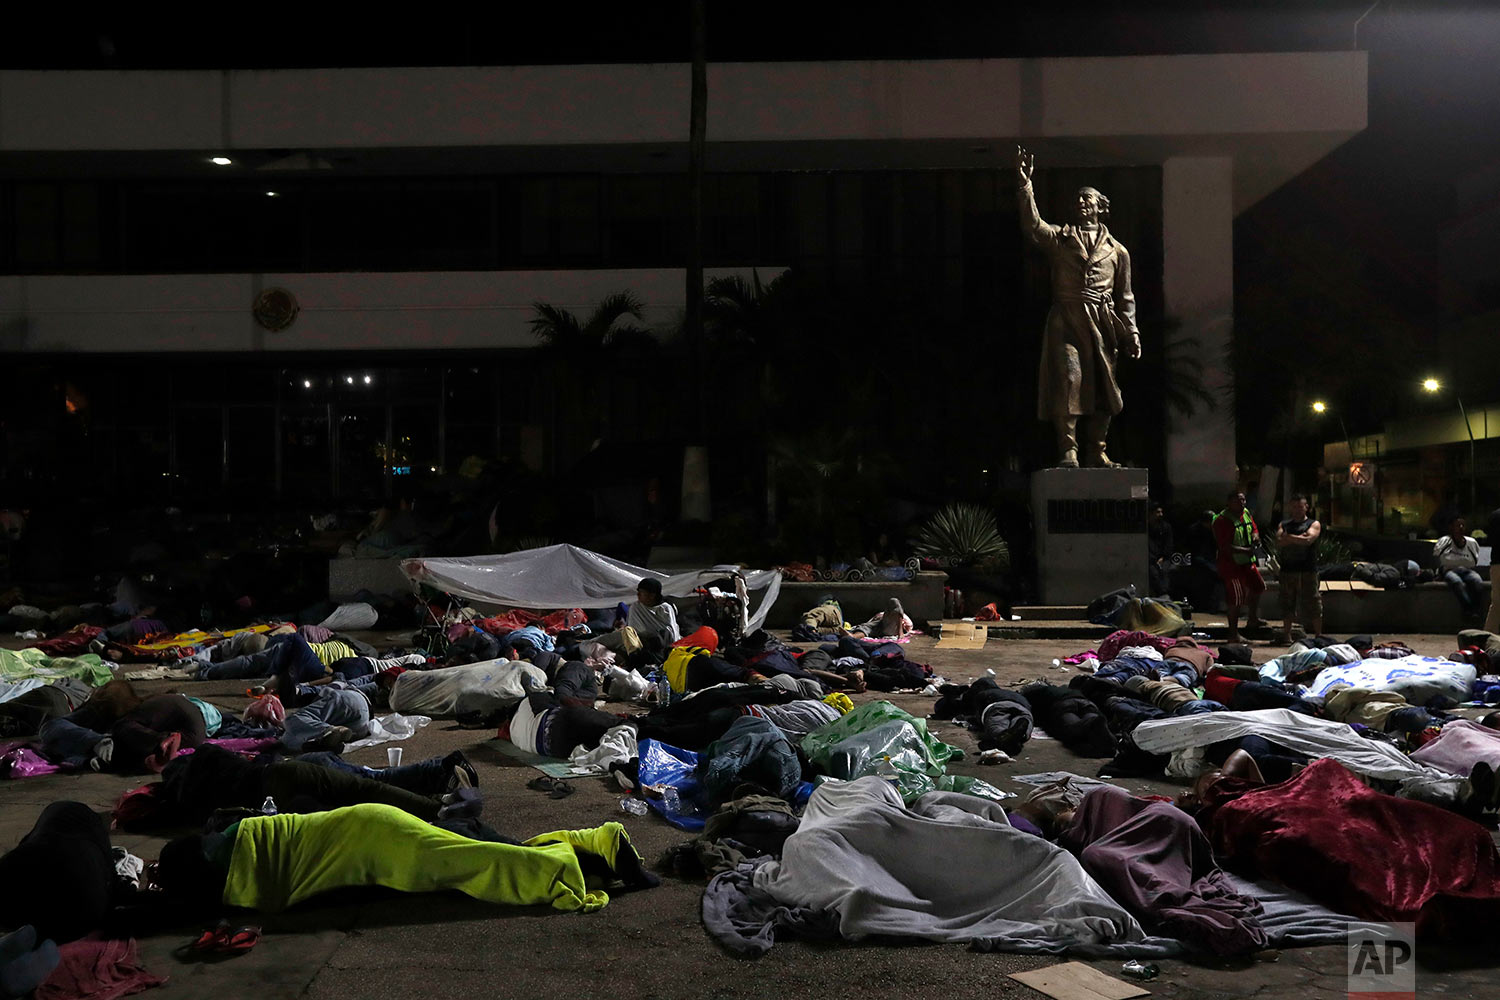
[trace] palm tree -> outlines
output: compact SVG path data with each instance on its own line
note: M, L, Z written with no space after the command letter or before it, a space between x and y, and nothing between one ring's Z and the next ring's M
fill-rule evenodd
M597 355L601 350L640 346L654 342L649 330L626 319L642 320L642 304L632 291L610 294L598 305L585 321L581 322L575 314L564 308L537 301L533 305L536 314L530 322L533 334L544 347L567 359L578 361L587 355Z
M629 353L638 354L655 348L658 344L649 329L642 325L642 304L632 291L610 294L583 320L565 308L541 302L534 303L535 315L529 323L541 349L552 356L554 390L548 394L552 440L551 455L552 468L556 473L563 443L560 428L561 410L559 399L562 388L587 371L599 371L602 358ZM601 435L603 421L613 408L614 379L602 378L591 381L585 391L573 394L568 411L582 417L587 439L591 442Z
M787 271L768 283L762 283L757 270L753 270L749 281L739 274L710 279L705 290L704 321L718 356L717 370L755 370L756 391L752 395L757 405L744 410L750 428L761 438L766 454L766 516L768 524L774 524L776 513L776 461L769 444L780 397L770 362L782 356L782 347L789 338L787 319L790 311L784 307L791 286Z

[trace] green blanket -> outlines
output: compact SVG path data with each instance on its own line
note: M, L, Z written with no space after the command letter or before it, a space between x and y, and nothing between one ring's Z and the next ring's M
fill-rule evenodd
M76 657L49 657L36 647L17 650L0 650L0 681L13 682L35 677L50 680L62 678L76 678L94 687L100 687L114 678L113 670L94 654L86 654Z
M593 829L542 834L519 846L478 841L438 828L389 805L367 803L313 814L279 814L240 821L222 901L230 905L273 911L290 907L320 893L341 888L378 885L407 893L457 890L482 901L512 905L548 904L559 910L590 912L607 905L607 893L587 887L574 847L600 855L613 868L622 845L629 845L624 826L614 821Z

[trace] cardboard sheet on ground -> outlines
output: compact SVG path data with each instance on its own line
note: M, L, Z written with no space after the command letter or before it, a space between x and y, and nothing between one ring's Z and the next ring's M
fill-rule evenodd
M1150 995L1150 991L1133 984L1109 976L1079 962L1071 962L1038 970L1008 974L1010 978L1058 1000L1121 1000Z
M983 623L959 623L944 623L940 640L937 644L938 649L979 649L985 645L988 635L988 626Z
M502 755L521 764L531 767L550 777L560 779L570 779L591 776L574 772L570 761L562 759L543 756L520 749L508 740L496 738L490 741L488 745Z
M424 584L452 595L512 607L536 609L573 608L605 608L621 602L634 602L638 582L647 576L661 580L663 595L680 598L690 597L699 586L737 571L742 574L749 592L765 591L758 606L749 611L746 632L761 628L780 591L780 570L742 570L736 566L718 566L671 575L622 562L572 545L560 544L513 553L470 557L406 559L400 568L414 586Z

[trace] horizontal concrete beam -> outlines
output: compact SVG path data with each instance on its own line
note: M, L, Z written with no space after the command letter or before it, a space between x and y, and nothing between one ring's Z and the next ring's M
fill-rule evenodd
M608 294L629 290L642 299L646 324L669 328L682 312L685 295L685 272L679 268L534 271L156 275L0 276L0 351L59 352L209 351L216 352L519 348L536 344L529 326L538 300L586 315ZM260 289L279 286L290 290L302 308L293 325L278 333L258 327L250 309ZM707 269L706 277L752 273L747 269ZM782 272L780 268L761 268L758 273L767 282Z

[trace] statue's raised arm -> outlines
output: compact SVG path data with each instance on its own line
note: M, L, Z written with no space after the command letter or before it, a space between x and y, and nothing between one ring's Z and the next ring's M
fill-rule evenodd
M1017 145L1016 154L1016 169L1018 177L1018 201L1021 227L1026 236L1034 242L1041 243L1047 238L1055 235L1057 228L1047 223L1041 218L1037 209L1031 182L1034 171L1034 155L1023 147Z

